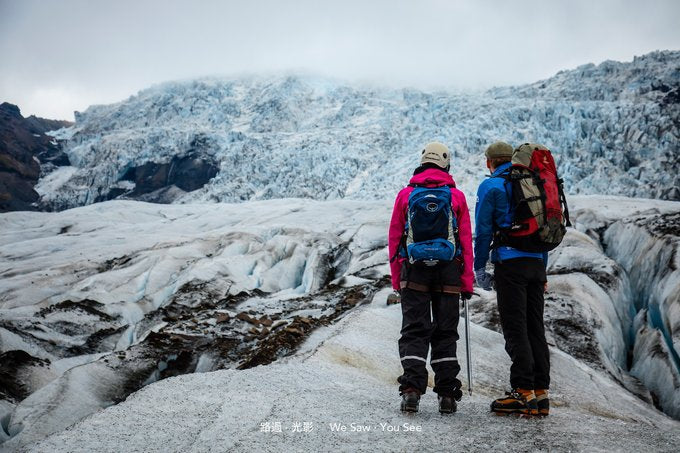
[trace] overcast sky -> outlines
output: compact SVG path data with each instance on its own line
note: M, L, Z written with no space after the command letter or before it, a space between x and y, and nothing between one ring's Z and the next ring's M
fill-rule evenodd
M23 114L73 120L73 110L83 110L92 104L117 102L151 85L163 81L210 75L298 72L326 75L343 80L400 87L469 89L532 82L588 62L598 63L608 59L624 61L656 49L680 49L680 0L578 0L550 1L362 0L233 1L125 0L0 0L0 100L18 104Z

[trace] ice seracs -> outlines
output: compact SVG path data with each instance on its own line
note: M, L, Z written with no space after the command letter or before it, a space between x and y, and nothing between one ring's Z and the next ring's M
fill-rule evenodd
M160 84L116 104L92 107L77 115L74 127L54 135L66 140L65 150L75 170L63 169L39 188L45 208L62 209L120 197L166 202L215 201L227 202L288 197L378 199L397 190L417 162L416 150L433 139L446 143L454 152L452 163L458 186L472 194L485 171L479 162L482 149L500 138L516 145L525 142L539 142L552 149L569 193L596 193L680 200L680 182L677 146L680 135L680 93L679 52L653 52L626 63L609 62L583 66L527 86L500 88L478 93L425 92L412 89L394 90L367 88L304 76L228 79L215 78Z

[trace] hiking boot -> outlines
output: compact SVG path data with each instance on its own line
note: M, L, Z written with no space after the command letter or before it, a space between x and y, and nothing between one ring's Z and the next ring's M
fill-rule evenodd
M450 414L456 412L457 408L457 404L456 401L452 395L448 395L442 394L443 395L438 395L439 411L442 414Z
M529 415L538 415L538 411L537 400L533 390L523 389L518 388L506 393L506 397L497 399L491 403L491 411L500 415L510 414Z
M539 389L535 391L536 399L537 401L538 415L543 416L549 416L549 404L548 389Z
M413 413L418 412L419 406L420 397L420 393L418 390L411 388L407 388L401 393L402 397L401 406L401 412L411 412Z

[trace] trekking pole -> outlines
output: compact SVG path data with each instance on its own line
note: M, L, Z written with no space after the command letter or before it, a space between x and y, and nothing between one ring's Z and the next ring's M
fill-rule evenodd
M469 311L468 307L469 303L469 300L464 301L465 319L465 327L466 347L467 369L468 387L469 395L472 396L472 379L471 360L470 337L470 332Z

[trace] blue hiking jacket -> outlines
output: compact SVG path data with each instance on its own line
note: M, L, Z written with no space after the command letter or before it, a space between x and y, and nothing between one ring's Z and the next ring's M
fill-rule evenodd
M505 179L499 176L511 167L511 162L500 165L491 176L480 184L477 193L477 201L475 211L475 221L474 270L484 269L489 258L490 248L494 233L500 228L508 228L511 223L510 203L511 197L511 186L505 183ZM491 261L495 263L510 259L524 257L543 259L547 265L547 253L540 253L524 252L508 246L501 246L491 251Z

